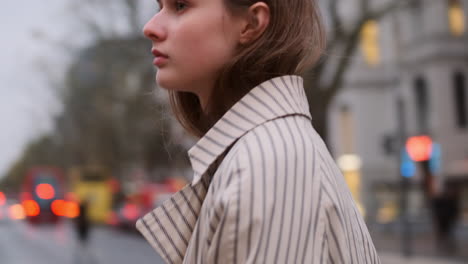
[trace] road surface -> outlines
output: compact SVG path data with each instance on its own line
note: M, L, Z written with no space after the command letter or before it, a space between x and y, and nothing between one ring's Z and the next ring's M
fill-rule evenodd
M92 231L88 247L84 250L77 241L71 222L65 222L55 225L31 225L24 221L14 221L4 219L0 221L0 264L7 264L123 264L155 264L164 263L158 255L139 234L120 231L115 229L104 227L95 227Z

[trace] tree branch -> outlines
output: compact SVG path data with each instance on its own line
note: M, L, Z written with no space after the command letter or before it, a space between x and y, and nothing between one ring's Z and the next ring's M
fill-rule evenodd
M372 11L368 11L362 14L355 26L345 40L345 46L342 53L342 56L339 57L338 65L333 75L332 79L331 84L326 87L326 94L325 99L328 103L338 91L341 87L344 80L344 75L347 69L350 65L352 61L351 57L354 53L359 43L359 37L362 29L367 20L373 19L377 20L380 19L386 15L399 9L407 7L417 0L400 0L398 1L392 1L380 8ZM368 0L361 0L361 5L369 5Z
M329 51L334 50L337 44L345 38L345 34L342 21L338 13L338 0L330 0L328 3L328 13L330 14L331 20L330 31L333 33L329 41L327 41L327 45L325 49L325 55L324 53L318 63L306 71L303 75L305 83L310 83L319 84L321 81L322 74L327 64L328 58L326 53Z
M339 58L337 66L332 78L331 84L326 87L326 94L324 100L328 103L342 86L343 81L344 79L344 75L347 69L350 65L352 61L352 55L358 46L360 33L364 23L368 20L364 19L360 19L352 31L346 39L342 54Z
M331 18L331 29L333 33L334 31L334 35L333 39L336 39L343 35L343 24L341 19L338 13L338 0L330 0L329 3L328 7Z

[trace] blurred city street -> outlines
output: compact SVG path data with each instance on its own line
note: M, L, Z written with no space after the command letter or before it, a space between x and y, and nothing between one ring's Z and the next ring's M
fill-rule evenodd
M122 232L117 230L104 227L95 227L92 232L90 242L87 253L82 250L76 240L73 227L70 222L65 222L55 225L47 225L33 226L24 221L0 221L0 263L5 264L46 264L125 264L129 263L148 264L154 264L163 263L159 257L149 244L136 233Z
M442 259L423 257L418 256L416 257L405 258L398 254L381 253L380 256L382 263L383 264L459 264L464 263L466 262L458 261L454 261Z
M436 242L433 235L429 233L413 235L411 245L411 255L408 257L403 256L403 243L401 239L401 235L396 232L378 232L374 229L372 229L372 236L380 257L383 264L417 264L421 263L428 264L447 264L468 263L468 252L464 249L468 248L468 234L465 227L465 230L459 229L456 236L457 238L457 249L450 253L443 252L436 247Z
M0 264L28 264L32 263L63 264L118 264L122 263L155 264L164 262L142 237L137 232L126 232L104 226L94 227L87 253L79 247L71 222L64 221L56 225L32 225L24 221L14 221L10 220L0 222ZM436 257L434 251L430 249L431 240L422 241L418 240L415 255L409 258L403 257L399 250L398 238L387 234L385 238L374 235L374 239L379 250L379 254L383 264L452 264L465 263L463 259ZM464 248L468 247L468 240L465 244L459 246ZM425 254L420 250L429 250Z
M152 42L142 34L143 27L162 7L159 1L137 0L49 0L45 6L42 1L7 1L0 11L0 29L8 39L0 42L0 125L0 264L156 264L164 262L135 228L135 222L192 181L195 170L187 154L199 139L193 136L174 117L174 99L154 80L160 69L153 64ZM328 44L318 63L302 74L313 127L323 139L338 167L366 223L383 264L468 264L468 0L427 1L387 0L316 0L322 12ZM221 95L212 102L231 102L230 92ZM201 107L192 109L201 120L207 114ZM226 130L223 137L230 138L236 133ZM182 80L187 74L174 72ZM174 51L167 45L171 60ZM404 257L403 251L410 252L410 257ZM201 123L212 122L211 117Z

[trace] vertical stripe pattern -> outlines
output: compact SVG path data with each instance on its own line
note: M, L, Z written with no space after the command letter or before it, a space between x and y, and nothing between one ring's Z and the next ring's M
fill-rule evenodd
M321 139L311 125L311 118L300 76L282 76L267 81L254 88L227 112L188 153L194 172L193 182L137 222L137 228L167 263L219 263L223 264L246 263L381 263L367 228L353 200L342 175Z

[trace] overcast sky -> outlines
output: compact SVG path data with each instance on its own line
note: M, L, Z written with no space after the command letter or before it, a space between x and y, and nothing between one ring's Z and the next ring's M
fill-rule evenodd
M2 2L2 7L0 11L0 32L2 32L2 41L0 41L0 127L0 178L13 160L17 158L28 140L50 129L52 113L58 111L58 104L45 76L44 70L46 65L55 66L66 63L66 59L53 52L54 43L63 33L63 14L67 0L50 0L44 1L32 0L7 0Z
M0 12L0 30L1 34L0 51L0 177L2 177L13 161L18 158L27 142L36 137L51 130L53 115L59 112L61 107L55 95L54 88L50 81L60 82L71 58L72 51L66 48L70 46L75 48L87 45L92 39L76 16L78 6L84 6L80 0L4 0ZM107 10L92 8L95 18L108 18L105 22L117 28L117 31L124 32L124 23L118 19L121 15L116 10L116 1L107 2L100 5ZM156 7L155 1L147 0L141 0L147 8L142 8L142 26L146 18L150 16Z

